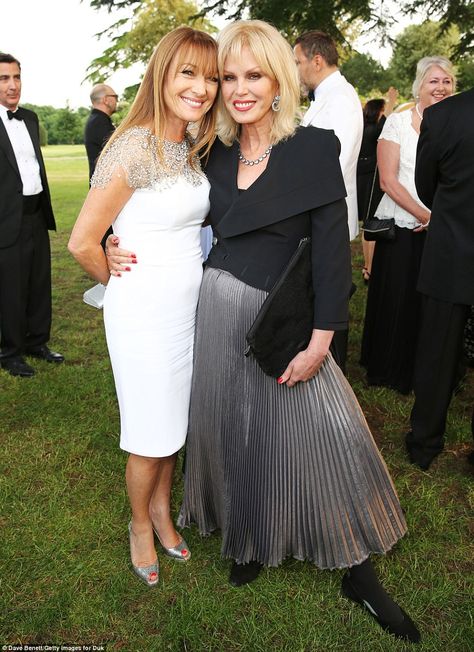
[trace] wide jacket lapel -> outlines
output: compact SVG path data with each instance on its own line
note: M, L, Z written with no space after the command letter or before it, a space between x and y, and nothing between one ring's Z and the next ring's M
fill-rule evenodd
M238 160L236 143L231 148L223 146L219 141L215 145L206 170L211 186L210 202L211 206L210 219L212 225L221 237L230 237L262 228L328 203L345 196L345 192L338 160L337 142L333 134L324 131L319 137L326 152L332 147L334 155L326 160L324 154L315 149L313 127L301 129L297 136L274 146L266 170L245 192L239 194L236 182Z
M20 173L14 152L9 138L5 127L2 120L0 118L0 147L4 152L7 159L18 176L20 177Z

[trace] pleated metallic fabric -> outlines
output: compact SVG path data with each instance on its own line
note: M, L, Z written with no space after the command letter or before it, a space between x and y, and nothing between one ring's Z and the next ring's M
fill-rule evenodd
M202 536L219 528L222 532L222 555L243 564L253 559L269 566L277 566L287 557L311 561L321 568L344 568L363 562L370 554L387 552L406 533L406 524L396 491L351 387L332 358L328 357L318 375L310 381L288 388L263 373L253 358L244 356L246 334L267 294L243 283L225 271L209 268L205 272L199 300L189 427L186 452L185 493L178 521L180 527L196 523Z

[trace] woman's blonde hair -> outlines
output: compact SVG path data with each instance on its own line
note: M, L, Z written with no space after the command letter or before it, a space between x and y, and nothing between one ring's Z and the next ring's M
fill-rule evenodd
M172 63L175 62L178 66L183 63L192 63L207 76L217 76L217 43L212 37L204 32L183 25L171 31L159 41L148 64L137 94L128 114L109 140L105 149L126 130L132 127L154 125L153 132L159 139L159 155L163 160L163 153L160 147L160 140L163 140L166 128L166 112L165 89L166 79ZM189 155L190 164L197 153L202 157L207 154L215 138L215 128L217 108L215 103L211 108L195 126L194 139Z
M428 74L431 67L436 66L440 67L452 80L453 84L453 92L455 91L456 83L456 78L453 64L446 58L439 56L428 56L418 60L415 79L412 86L412 91L414 99L418 98L420 88Z
M293 53L289 44L275 27L263 21L257 20L240 20L225 27L218 36L218 63L219 75L222 81L225 61L230 56L239 59L242 54L242 50L247 46L264 74L268 75L278 86L279 104L280 108L279 112L274 112L270 137L271 144L275 144L293 134L296 127L296 120L300 97L300 85L298 73ZM224 105L221 92L218 102L219 110L217 133L224 144L229 145L239 138L240 126L231 116Z

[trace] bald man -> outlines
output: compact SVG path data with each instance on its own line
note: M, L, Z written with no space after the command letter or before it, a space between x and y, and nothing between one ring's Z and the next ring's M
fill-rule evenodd
M105 84L99 84L94 86L90 94L92 109L85 126L84 139L89 165L89 178L91 178L94 172L96 162L106 142L115 129L110 116L117 111L118 96L111 87Z

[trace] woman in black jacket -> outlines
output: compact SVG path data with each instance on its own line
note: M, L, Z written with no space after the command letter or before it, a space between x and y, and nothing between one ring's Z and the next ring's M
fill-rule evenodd
M182 527L195 523L204 536L219 528L223 534L222 555L233 560L229 580L236 587L255 580L262 566L278 566L287 557L311 561L323 569L347 569L342 581L343 594L369 610L383 628L406 640L419 641L419 632L407 614L390 598L378 581L368 555L387 552L406 532L406 523L392 482L349 384L328 351L334 331L347 327L349 293L351 286L350 252L344 186L338 158L338 143L333 131L294 127L299 98L299 80L291 49L274 27L260 21L239 21L224 28L219 38L219 74L221 81L221 125L205 170L211 184L209 219L218 241L208 257L199 299L194 354L194 370L186 458L184 499L178 522ZM308 347L295 356L278 379L266 375L253 357L245 357L246 334L268 293L305 236L311 236L314 292L314 327Z

